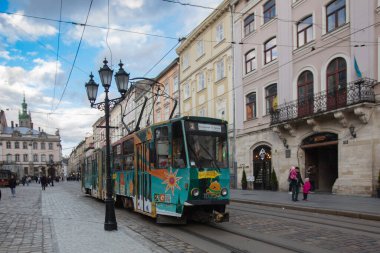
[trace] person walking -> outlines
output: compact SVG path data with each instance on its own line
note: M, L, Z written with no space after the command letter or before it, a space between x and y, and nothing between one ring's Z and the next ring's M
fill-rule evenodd
M309 178L305 178L305 181L303 187L303 201L307 201L307 197L309 192L310 192L311 188L311 184L309 180Z
M12 196L12 197L16 197L16 189L15 191L16 185L16 180L14 176L15 175L11 175L11 177L9 181L9 186L11 190Z
M45 190L47 182L47 180L46 176L42 175L44 176L40 177L40 181L42 189L43 190Z

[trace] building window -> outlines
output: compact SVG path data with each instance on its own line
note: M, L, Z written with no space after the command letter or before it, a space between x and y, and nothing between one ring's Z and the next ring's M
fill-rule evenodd
M19 142L17 140L15 143L15 149L19 149L20 147Z
M256 118L256 92L252 92L246 96L246 116L247 120L250 120Z
M345 0L336 0L327 5L326 10L326 12L327 32L330 32L343 25L346 23L346 4Z
M276 14L275 13L276 11L275 0L270 0L264 4L264 23L266 23L270 20L275 17Z
M49 162L53 162L54 161L54 157L51 153L51 155L49 155Z
M266 113L268 114L273 111L277 109L277 84L272 84L265 89L265 93L266 97L265 96L266 104Z
M305 100L312 97L313 95L313 75L311 71L305 71L301 73L297 81L298 93L298 99L301 100Z
M184 98L186 99L190 97L190 84L188 81L184 86Z
M173 92L179 91L178 90L178 84L179 84L178 80L178 76L175 76L173 79L173 84L174 82L173 87Z
M265 64L269 63L278 58L278 54L277 50L276 37L273 38L267 41L264 45L264 50Z
M164 93L167 95L169 95L169 85L167 81L164 86Z
M255 17L253 13L248 16L248 17L244 19L244 35L246 36L253 32L254 30L254 23Z
M39 155L35 154L33 156L33 162L38 162L38 156Z
M205 87L205 83L204 72L200 72L198 76L198 91L200 91L204 89Z
M44 142L43 142L39 145L41 146L41 150L45 150L46 146Z
M205 108L201 108L199 111L199 113L198 113L200 117L205 117L206 116L205 113Z
M257 68L256 57L256 53L255 49L254 49L250 51L245 55L245 59L246 73L247 74L256 69Z
M49 150L53 150L53 143L49 143L48 146L49 144Z
M6 157L7 163L11 163L12 161L12 155L11 154L7 154Z
M185 69L189 67L189 55L188 53L184 53L182 60L184 70Z
M224 79L224 61L223 59L219 61L216 64L216 81L218 81L222 79L223 77Z
M9 141L6 142L6 147L7 149L11 149L11 142Z
M218 43L224 39L223 24L219 24L216 28L216 42Z
M18 154L15 155L15 160L16 162L20 162L20 155Z
M27 142L23 142L23 149L27 149Z
M41 162L46 162L46 156L47 155L43 154L41 156Z
M297 46L300 47L308 43L313 40L313 30L312 23L313 25L312 16L309 16L297 23Z
M33 148L35 151L38 147L37 146L37 142L33 142Z
M23 154L23 160L24 162L28 162L28 154Z
M199 57L203 55L204 53L204 45L203 40L199 40L199 42L198 40L196 44L197 52L197 57Z

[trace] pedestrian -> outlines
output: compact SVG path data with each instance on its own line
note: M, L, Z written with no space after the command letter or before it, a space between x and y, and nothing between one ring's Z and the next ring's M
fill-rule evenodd
M1 194L2 196L1 190L0 188L0 201L1 199Z
M288 179L289 183L289 189L292 195L292 200L294 200L293 191L294 186L295 188L297 178L297 174L296 171L295 166L292 166L289 171Z
M298 201L299 187L304 184L302 180L299 167L295 167L295 173L296 175L294 180L294 169L292 172L293 174L292 179L292 200L294 201Z
M22 181L22 185L25 186L26 180L26 176L23 176L21 180Z
M40 181L42 189L43 190L45 190L47 182L46 176L42 175L44 176L40 177Z
M310 184L309 178L305 178L305 181L303 187L303 200L306 201L307 201L307 197L309 192L310 192L311 186L311 182Z
M11 175L11 177L9 181L9 186L11 190L12 196L15 197L16 197L16 189L15 191L16 185L16 180L14 176L15 175Z

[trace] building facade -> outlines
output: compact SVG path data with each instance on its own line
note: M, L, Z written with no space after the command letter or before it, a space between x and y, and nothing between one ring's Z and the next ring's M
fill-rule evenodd
M179 95L179 60L180 59L176 58L156 77L157 84L153 87L154 93L163 94L157 98L156 103L155 101L153 119L154 123L163 121L168 120L171 113L174 107L173 117L179 116L180 107L179 102L180 102ZM174 108L175 100L177 101L176 108Z
M380 169L380 159L376 157L380 150L379 98L379 44L380 30L376 25L380 20L378 1L330 0L267 0L239 1L231 1L234 9L234 40L238 42L234 46L234 64L237 117L237 159L240 180L243 169L255 179L253 185L254 189L269 189L273 186L270 181L272 172L276 173L281 191L288 189L288 172L291 166L300 166L302 177L309 177L314 189L318 191L354 195L371 195L375 193L377 177Z
M1 123L0 132L0 165L1 169L7 169L17 173L20 178L27 175L32 176L37 176L44 175L53 177L62 175L62 167L61 163L62 157L62 151L60 135L58 129L55 134L49 134L39 128L37 130L33 128L32 118L30 113L27 113L27 104L24 97L22 105L22 109L19 115L19 123L15 124L12 120L10 127L7 123L4 110L0 112Z

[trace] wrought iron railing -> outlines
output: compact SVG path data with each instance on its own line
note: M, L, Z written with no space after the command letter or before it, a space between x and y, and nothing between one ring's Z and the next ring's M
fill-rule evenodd
M374 85L377 84L377 81L369 78L362 78L352 82L339 85L337 89L323 91L304 98L280 105L277 109L271 112L271 125L277 124L325 112L334 110L356 104L366 102L375 103Z

